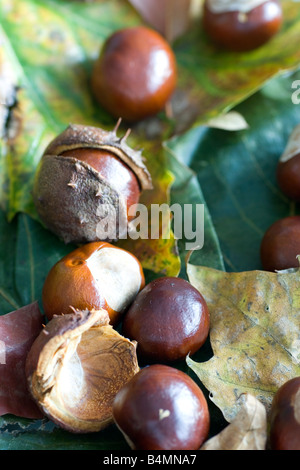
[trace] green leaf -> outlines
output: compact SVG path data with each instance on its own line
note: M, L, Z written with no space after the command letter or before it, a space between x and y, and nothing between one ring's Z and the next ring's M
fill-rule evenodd
M299 73L274 79L261 90L236 108L244 117L249 125L248 129L236 132L231 132L200 126L172 142L173 151L182 162L188 165L196 174L206 200L206 206L211 216L216 231L227 270L234 271L243 271L261 268L260 253L260 243L267 228L276 220L299 212L299 207L285 197L279 189L276 179L276 167L281 154L295 125L300 122L300 105L293 104L291 99L293 91L292 84L300 77Z
M72 122L101 126L107 128L114 127L115 121L94 102L89 86L93 60L97 57L103 42L110 33L121 27L141 23L140 18L125 0L102 0L95 2L73 2L65 0L3 0L0 5L0 77L4 72L9 82L16 86L15 103L7 110L0 102L0 121L4 115L4 137L0 142L0 203L3 210L0 214L1 257L0 262L0 304L2 315L36 298L40 299L43 282L51 266L72 247L64 245L38 223L30 194L35 169L42 153L50 140ZM223 253L227 265L253 264L258 241L256 236L250 255L245 249L253 239L248 225L238 237L241 217L237 217L232 227L227 218L221 217L223 208L230 213L232 206L230 183L222 186L221 181L229 176L222 162L223 152L234 175L238 176L238 168L243 169L239 152L242 136L250 136L250 146L254 146L257 138L262 164L267 166L271 176L278 151L272 153L266 131L282 147L290 126L297 121L298 110L286 105L290 98L284 78L269 86L238 109L250 124L250 129L235 133L196 127L179 138L168 142L166 147L161 143L177 133L185 131L230 109L261 88L266 81L285 70L295 68L299 63L298 31L300 22L300 8L296 2L286 1L284 5L285 13L285 24L280 34L263 48L248 54L235 55L216 50L204 35L200 24L196 23L189 33L174 43L179 69L179 85L173 102L174 120L169 120L163 112L158 117L134 126L129 141L144 149L150 170L155 176L156 190L147 201L190 203L205 204L205 228L204 247L193 255L203 265L223 269ZM5 415L0 421L0 449L120 449L128 448L123 438L114 427L92 436L75 436L59 429L49 422L32 422ZM139 246L148 277L169 273L177 274L180 268L176 245L172 237L169 244L156 244L153 251L147 243ZM212 405L212 433L225 423ZM274 218L273 201L258 211L270 220ZM208 342L194 359L203 360L211 353ZM179 244L181 261L184 261L187 252L184 238ZM243 182L240 187L245 198L251 185ZM214 159L217 148L217 178L210 163ZM279 137L273 129L274 122L283 134ZM282 200L282 214L290 204ZM187 371L186 365L179 364L175 365ZM249 167L241 173L247 178ZM191 170L181 163L191 163ZM186 276L183 267L179 275ZM211 138L209 145L206 139L210 134ZM271 125L264 127L271 120Z

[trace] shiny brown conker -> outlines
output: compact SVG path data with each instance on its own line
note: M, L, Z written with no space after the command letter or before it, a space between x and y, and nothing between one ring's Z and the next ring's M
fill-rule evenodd
M175 90L177 73L175 56L168 42L157 32L145 26L137 26L116 31L106 40L99 57L95 62L92 74L92 90L96 99L109 113L117 118L121 117L128 122L134 122L156 114L163 109Z
M251 2L248 2L250 4L249 11L242 7L246 2L227 2L228 6L227 10L222 9L223 5L215 9L213 7L214 4L220 4L217 0L205 1L204 5L203 20L204 29L216 44L232 51L240 52L253 50L259 47L271 39L280 29L282 22L282 9L279 1L275 0L267 0L263 2L251 9ZM230 4L234 3L235 9Z
M300 450L300 377L295 377L284 383L277 391L272 402L270 414L270 443L272 450Z
M300 153L294 156L288 160L279 162L277 168L277 178L278 184L282 192L289 198L297 202L300 202Z
M115 396L112 411L115 422L124 435L131 448L137 450L198 450L208 435L210 422L208 406L203 393L197 384L185 373L170 366L155 364L140 370Z
M144 287L137 296L125 315L123 323L123 334L138 343L138 353L140 357L152 362L169 362L184 359L186 355L195 353L206 341L209 331L209 312L205 300L198 290L193 287L189 282L183 279L174 277L162 277L154 280Z
M300 125L298 124L293 130L290 135L285 148L279 159L277 167L277 178L278 184L282 192L290 199L296 202L300 202Z
M278 271L290 268L295 268L299 267L299 262L296 256L300 255L300 216L290 216L285 218L280 219L271 225L266 232L261 242L260 251L261 260L263 268L268 271Z
M98 310L102 308L107 311L112 325L116 325L124 312L132 302L137 294L145 285L145 280L142 266L136 257L129 252L105 242L92 242L77 248L56 262L47 275L42 290L42 298L44 313L49 321L56 315L73 313L74 309L80 310L93 309Z

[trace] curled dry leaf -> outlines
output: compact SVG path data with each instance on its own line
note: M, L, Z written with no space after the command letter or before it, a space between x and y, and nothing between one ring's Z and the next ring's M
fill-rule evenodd
M205 443L200 450L265 450L267 438L267 427L266 410L263 404L252 395L250 394L244 394L238 399L237 404L240 408L234 420L222 431L217 435L205 442Z
M261 271L253 271L237 273L228 273L210 268L188 265L187 270L190 283L201 292L207 302L210 313L210 339L214 356L206 362L197 363L188 357L187 362L210 392L212 401L221 409L227 422L232 422L237 412L236 399L243 393L251 393L266 406L268 412L274 395L279 386L291 378L300 375L299 332L299 320L300 304L299 289L300 273L299 269L284 271L276 273Z

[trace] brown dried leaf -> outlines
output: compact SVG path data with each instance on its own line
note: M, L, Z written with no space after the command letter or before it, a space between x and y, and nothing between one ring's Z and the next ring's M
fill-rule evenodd
M265 405L268 412L275 392L281 384L300 374L299 333L299 323L300 301L299 291L300 269L272 273L263 271L256 271L229 273L209 268L188 264L187 270L190 283L199 290L207 301L210 313L210 339L214 356L205 362L195 362L188 356L187 362L210 392L212 401L221 409L226 420L231 423L237 414L236 399L243 393L250 393Z
M170 42L172 41L184 33L188 29L190 22L190 10L191 0L130 0L130 2L141 15L146 22L156 29Z
M244 394L239 398L238 403L240 409L234 420L222 431L217 435L205 442L205 443L200 450L265 450L267 438L267 427L266 410L263 404L252 395L250 394Z

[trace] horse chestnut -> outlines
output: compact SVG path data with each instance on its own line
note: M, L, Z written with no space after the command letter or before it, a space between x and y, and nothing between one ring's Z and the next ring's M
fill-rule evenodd
M270 412L270 443L272 450L300 450L300 377L295 377L282 385L277 391L273 399Z
M126 236L129 222L128 211L130 206L137 203L141 192L152 187L151 177L145 165L140 151L133 150L126 143L127 134L119 139L116 134L120 121L112 132L91 126L71 125L49 144L42 157L35 176L33 192L33 200L39 216L44 225L58 236L66 243L83 243L101 240L111 241Z
M110 113L116 117L120 117L131 123L156 114L163 109L174 91L176 84L176 59L170 46L164 38L157 32L147 27L138 26L130 28L125 28L116 32L107 39L92 72L92 90L98 102Z
M207 437L209 431L210 419L207 402L200 388L188 375L170 366L155 364L141 370L121 388L114 398L112 412L115 423L124 435L131 448L135 450L198 450Z
M283 193L289 198L297 202L300 202L300 125L296 126L291 135L285 150L281 156L278 163L277 170L277 178L278 184Z
M204 5L203 22L204 27L208 35L218 44L230 50L238 52L247 51L257 48L265 43L280 30L282 22L282 9L278 0L248 0L244 1L236 0L206 0Z
M122 314L145 284L142 266L136 257L127 251L104 242L94 242L82 246L74 250L56 263L49 272L44 283L42 293L42 301L45 314L49 320L55 315L72 313L74 309L84 310L105 308L110 316L110 321L113 326L119 321Z
M129 338L136 340L138 344L138 354L149 361L167 362L184 359L188 353L193 354L204 344L209 332L209 314L207 305L201 293L184 279L172 277L165 277L154 280L141 290L126 313L123 320L123 334Z
M268 271L277 271L286 269L299 267L299 262L296 256L300 255L300 216L290 216L279 220L272 224L266 232L261 242L260 251L261 261L264 269Z

